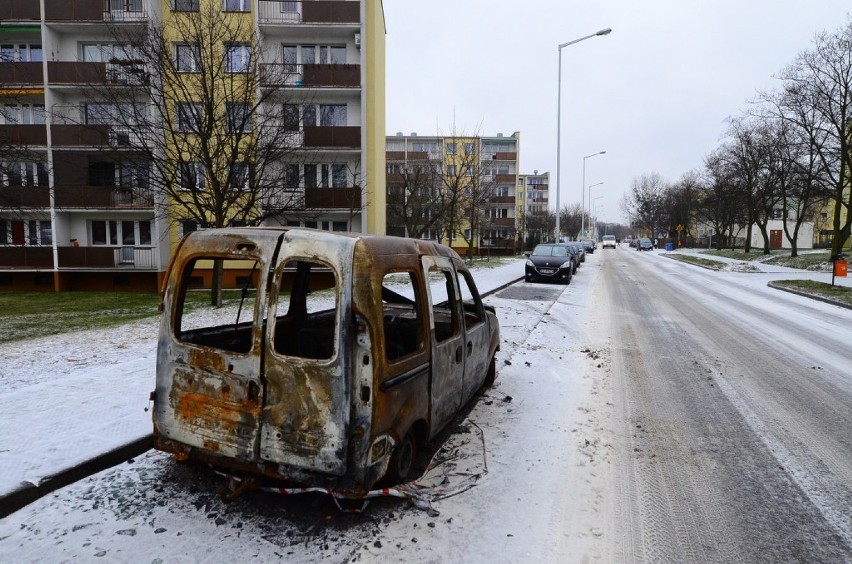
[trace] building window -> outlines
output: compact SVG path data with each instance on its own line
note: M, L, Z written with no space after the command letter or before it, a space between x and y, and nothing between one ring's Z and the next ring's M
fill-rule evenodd
M310 189L317 188L317 165L313 164L305 164L304 167L304 184L306 189Z
M465 143L464 146L465 155L470 155L474 154L475 150L475 145L472 143Z
M247 133L251 132L253 126L251 108L248 103L226 103L226 117L228 133Z
M447 154L450 155L455 155L457 151L457 147L456 143L452 142L454 143L447 143Z
M347 106L344 104L337 104L333 105L319 105L320 115L320 126L347 126Z
M173 0L173 11L188 12L197 12L199 9L199 0Z
M223 10L227 12L250 12L251 0L224 0L224 5Z
M447 176L451 177L455 177L456 173L456 165L447 165Z
M175 44L175 68L178 73L192 73L201 71L201 54L199 45L189 44Z
M299 106L296 104L284 104L283 123L284 130L290 132L296 132L300 130L300 115Z
M252 49L250 45L227 45L225 52L225 57L226 71L232 73L246 73L251 71L251 59Z
M332 164L332 186L336 188L341 188L347 186L347 166L344 164Z
M0 107L0 124L15 125L19 124L30 125L41 125L45 123L45 106L42 104L6 104Z
M9 162L5 163L0 163L0 185L21 187L26 186L32 187L39 186L48 186L48 178L46 165L44 163L32 162Z
M185 236L189 233L199 230L198 222L191 220L182 220L180 223L181 236Z
M298 188L300 184L300 170L298 164L285 164L284 174L285 186L287 188Z
M253 188L253 173L254 167L249 163L234 163L231 167L231 182L232 186L241 190L248 191Z
M199 104L185 102L183 103L178 103L176 108L177 122L177 131L185 133L199 133L201 129L201 125L203 117L202 109Z
M41 44L2 44L0 47L0 62L41 62L43 57L43 52Z
M181 189L191 191L204 191L206 186L206 180L205 171L203 163L193 162L187 163L180 163L178 170L179 175L178 182Z

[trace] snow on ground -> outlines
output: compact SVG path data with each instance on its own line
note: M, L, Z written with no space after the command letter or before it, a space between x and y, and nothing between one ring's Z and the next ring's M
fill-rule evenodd
M81 560L134 561L223 561L256 557L263 560L283 557L292 561L401 559L434 562L475 554L475 561L579 561L602 558L600 539L617 508L606 503L614 497L604 490L612 445L604 423L611 415L611 404L606 403L608 360L597 355L607 336L594 329L593 295L601 254L591 255L570 286L529 285L540 299L511 288L486 300L496 306L502 327L497 385L478 400L447 443L452 455L471 464L472 472L489 471L472 492L440 501L438 518L389 502L376 501L378 521L369 516L350 520L340 514L305 523L305 514L316 515L316 501L294 502L282 508L256 497L226 505L220 500L209 479L153 450L133 461L105 471L94 478L56 492L0 521L0 561ZM26 481L37 483L57 471L151 432L148 396L153 388L157 321L143 321L110 330L87 331L0 346L0 410L6 419L0 429L0 496ZM760 290L761 299L808 299L767 289L767 280L783 278L825 279L825 273L774 271L755 273L720 272L713 275L746 290ZM522 258L500 267L474 271L481 293L521 277ZM693 280L692 265L663 260L656 250L651 258L684 283ZM485 431L485 459L478 431Z
M0 411L5 417L4 425L0 426L0 496L6 495L24 481L36 484L52 474L151 433L151 423L149 395L155 386L156 345L159 326L159 319L149 319L113 328L73 332L25 341L0 344L0 386L5 391L0 398ZM475 277L481 293L523 277L523 261L517 258L499 267L477 269Z

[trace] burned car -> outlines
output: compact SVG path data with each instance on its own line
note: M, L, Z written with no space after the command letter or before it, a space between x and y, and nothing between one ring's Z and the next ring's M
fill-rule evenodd
M178 458L206 462L235 476L298 485L334 488L343 492L366 492L382 477L401 482L410 475L418 448L436 435L481 387L494 381L499 340L498 322L493 308L484 305L468 269L452 249L426 241L393 237L334 233L298 228L233 228L192 232L182 240L173 257L164 286L153 415L154 445ZM212 287L232 296L230 306L209 308Z

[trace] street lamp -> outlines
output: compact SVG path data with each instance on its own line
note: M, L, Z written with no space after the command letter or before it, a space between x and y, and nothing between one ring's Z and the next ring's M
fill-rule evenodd
M581 210L584 212L581 215L581 226L580 235L582 236L584 231L585 205L585 163L587 159L597 156L605 154L606 153L605 149L596 153L583 157L582 179L582 197L581 195L582 203Z
M598 182L600 183L593 184L589 186L588 185L587 191L588 189L589 207L589 211L590 227L591 225L591 189L596 186L604 184L604 182ZM583 211L585 214L585 209Z
M556 205L557 209L556 218L556 232L557 240L561 238L560 221L560 168L561 146L561 73L562 67L561 63L562 57L561 53L563 48L568 46L593 37L606 35L612 32L611 28L604 28L593 34L589 35L564 43L558 45L558 63L559 67L558 72L558 94L557 117L557 154L556 177Z
M605 197L603 195L595 197L596 198L592 199L590 194L589 207L590 213L589 220L589 224L590 230L593 234L596 229L598 208L603 206L595 206L594 202ZM594 210L594 214L595 220L593 225L592 218L592 210Z
M602 208L604 206L596 206L594 203L603 198L603 196L596 196L593 200L591 190L589 192L589 230L594 235L598 228L598 208ZM595 220L592 224L592 213L594 211ZM595 239L598 237L594 237Z

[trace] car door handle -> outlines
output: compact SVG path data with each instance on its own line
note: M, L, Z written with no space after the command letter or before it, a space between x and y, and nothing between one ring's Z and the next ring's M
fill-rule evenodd
M463 357L462 354L462 347L460 346L456 348L455 355L455 359L457 364L462 362Z
M472 349L473 349L471 340L467 344L467 356L470 356L472 353Z

